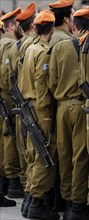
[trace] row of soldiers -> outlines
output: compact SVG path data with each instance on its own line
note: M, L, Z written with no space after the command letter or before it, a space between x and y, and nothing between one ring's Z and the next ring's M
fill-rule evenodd
M10 200L5 197L6 195L11 198L24 196L21 208L22 216L29 219L55 220L60 218L58 212L62 201L65 206L63 220L89 220L88 191L89 154L89 115L85 113L89 113L89 65L88 61L89 57L89 5L76 11L73 8L74 0L60 0L49 4L49 9L37 13L34 1L23 11L19 8L2 16L0 22L1 26L0 33L1 38L0 43L0 112L1 116L0 121L0 206L16 206L15 200ZM39 152L40 146L35 146L39 136L41 137L41 130L44 135L42 137L46 137L47 143L43 146L48 157ZM2 101L7 106L8 118L3 116ZM29 110L34 115L35 121L29 120ZM15 91L19 91L22 96L21 103L19 98L16 96ZM35 134L38 127L39 129L34 142L33 131L35 127ZM59 197L57 187L62 198L56 202L56 193ZM11 120L13 123L13 130L11 129ZM42 142L39 137L39 142L38 145ZM14 107L13 113L11 112ZM31 122L29 127L29 121Z

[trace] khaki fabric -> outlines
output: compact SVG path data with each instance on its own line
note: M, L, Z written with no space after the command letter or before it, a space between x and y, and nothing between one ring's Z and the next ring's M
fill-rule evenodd
M78 87L79 66L80 66L79 62L76 60L78 60L78 56L75 49L73 44L72 41L68 40L65 41L57 43L54 47L51 54L50 67L50 74L49 83L49 87L57 100L61 100L72 99L81 95L81 92L79 88ZM66 44L69 51L69 53L66 49ZM60 54L59 52L60 50Z
M55 166L46 168L44 164L40 155L38 154L36 149L32 143L30 137L28 133L27 144L27 150L28 154L29 162L27 173L27 182L26 191L29 191L32 196L35 197L41 198L45 199L46 197L46 193L53 187L55 178L56 168L55 154L56 152L56 141L53 135L51 142L51 143L48 149L49 152L55 164ZM35 109L37 114L38 120L38 122L41 128L44 132L47 138L49 137L51 125L51 121L49 119L48 121L44 119L43 118L43 112L39 111ZM49 114L46 114L46 117L49 117ZM44 113L45 115L45 110Z
M10 64L12 68L11 69L11 73L9 69L9 78L13 72L16 74L18 73L18 65L20 58L20 49L25 40L28 38L29 34L25 35L20 39L20 40L13 44L13 45L10 52L9 56Z
M0 79L1 97L5 100L9 113L11 113L11 108L12 110L13 103L10 96L9 95L9 81L8 83L9 75L9 71L8 69L9 61L8 57L10 52L10 49L15 41L16 40L12 39L11 38L8 34L4 34L6 35L1 39L0 50L1 53L0 58ZM3 136L3 141L4 155L2 155L0 154L1 159L3 156L4 166L4 171L7 178L13 178L17 177L20 171L20 167L19 160L18 152L16 147L16 143L15 143L13 138L12 136L8 134L7 136ZM7 126L5 121L3 119L2 122L2 133L4 134L7 130Z
M21 59L24 55L25 57L25 51L29 45L33 42L36 36L34 33L30 32L28 33L27 31L27 34L19 41L12 46L11 52L9 58L10 58L10 62L11 68L9 72L9 78L13 72L14 73L17 74L18 81L23 74L24 68L23 69L23 65L20 61L20 57ZM16 116L16 139L18 147L19 156L20 160L20 164L21 168L20 178L25 188L27 177L27 165L28 161L27 156L26 141L26 137L24 140L22 132L22 126L21 121L18 116L17 118ZM18 44L20 45L18 49L17 43Z
M70 39L65 41L59 42L54 46L51 54L49 72L49 87L53 94L56 100L58 100L57 119L57 146L58 152L59 166L61 182L61 193L63 198L67 200L71 200L77 203L83 203L87 202L88 182L88 169L89 161L86 143L86 120L84 111L82 110L82 106L85 102L78 101L82 93L78 86L78 81L80 69L80 64L78 61L78 56L76 51Z
M23 138L22 130L22 126L20 118L17 116L16 117L16 138L18 149L20 161L20 165L21 169L20 178L24 187L24 189L27 181L27 171L26 173L28 160L27 150L27 146L25 145L27 145L26 141L27 143L26 139L28 138L24 137Z
M2 88L7 94L9 87L9 85L7 80L9 80L9 72L8 68L9 62L9 57L8 59L9 52L13 44L14 42L15 44L15 40L14 39L10 39L10 37L6 35L0 40L0 88ZM3 61L2 59L3 57Z
M36 35L34 33L28 32L26 32L28 33L24 35L20 40L13 44L13 45L10 52L9 56L11 68L9 71L9 79L10 77L14 71L15 74L18 74L19 68L18 70L19 66L20 59L24 54L26 49L33 41Z
M0 176L5 176L4 165L4 146L3 139L2 126L2 120L0 117L0 156L1 154L0 161Z
M58 105L57 116L57 145L59 162L60 166L59 167L61 180L61 184L60 186L62 197L67 200L72 200L73 202L80 203L86 202L87 195L88 191L88 157L86 145L86 132L85 115L81 107L81 104L75 105L68 105L64 101L64 104L60 104Z
M72 35L71 33L65 30L58 26L59 27L55 27L55 30L50 41L50 46L52 47L58 42L62 40L71 39Z
M86 54L82 53L82 50L86 42L85 40L85 43L81 46L80 55L81 64L80 75L80 83L79 81L80 84L84 82L84 81L88 81L89 83L89 61L88 63L89 57L89 51L88 49L88 54Z
M81 60L80 58L81 62L80 71L79 84L81 84L85 82L86 80L89 84L89 49L87 54L82 53L82 51L85 45L86 41L86 39L83 44L82 46L81 44L80 56ZM88 154L89 152L89 114L87 114L86 116L86 120L87 124L86 122L87 126L87 144ZM88 109L89 107L89 99L87 99L85 105Z
M28 47L29 46L30 46L36 37L36 34L33 32L29 32L29 34L27 38L25 38L24 43L23 41L22 45L20 49L20 53L22 57L22 53L23 55Z
M25 100L32 100L32 104L34 99L35 103L34 107L38 118L38 123L43 130L47 138L48 136L49 138L49 133L51 126L51 109L50 107L51 103L51 99L47 84L48 78L48 74L49 54L46 53L49 51L49 44L39 39L39 36L34 42L32 45L27 48L23 65L23 69L24 69L23 73L19 79L18 77L18 85L21 92ZM46 168L41 158L30 139L29 134L27 136L27 147L28 159L27 180L26 191L29 191L30 194L35 197L44 198L47 191L49 191L52 187L54 182L55 174L55 166L53 167ZM51 155L54 161L55 156L56 148L56 146L55 141L49 146L49 150Z

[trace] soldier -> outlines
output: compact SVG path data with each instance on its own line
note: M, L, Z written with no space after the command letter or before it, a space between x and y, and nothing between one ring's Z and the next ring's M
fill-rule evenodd
M50 44L52 46L54 46L58 41L66 39L70 39L72 36L72 23L73 25L72 20L74 11L73 8L74 0L60 0L54 3L51 3L49 4L50 10L54 13L56 21L55 22L55 30L51 39Z
M36 7L34 3L31 4L19 14L18 14L16 18L17 22L19 22L19 25L22 29L24 33L24 35L22 39L18 41L12 46L10 56L9 55L10 64L9 77L11 77L11 75L15 73L17 78L17 81L19 81L20 75L23 75L23 61L25 53L26 48L32 44L32 43L36 37L36 35L34 31L34 27L33 22L36 15ZM27 160L26 139L26 135L23 128L23 125L18 117L16 117L16 139L18 144L18 148L20 160L21 169L22 171L22 175L21 177L24 188L25 190L25 187L27 179L27 172L26 174L27 168ZM24 200L26 200L27 194L26 192L25 195L21 209L22 212L23 208Z
M81 52L81 59L80 57L81 62L81 66L80 77L79 81L80 85L87 81L89 84L89 60L88 62L89 58L89 15L88 15L84 17L87 17L87 25L85 30L84 28L84 35L80 38ZM87 125L87 144L88 154L89 152L89 114L86 115ZM86 102L85 104L86 108L89 108L89 96L86 97ZM89 6L86 6L86 10L89 10Z
M54 3L51 3L49 4L50 10L54 13L56 21L55 22L55 30L52 36L50 43L51 47L52 47L58 42L66 39L70 39L74 36L72 34L73 16L74 10L73 8L74 0L60 0ZM65 202L61 197L61 196L59 188L60 177L59 174L59 166L57 163L57 173L55 183L55 197L54 204L55 208L59 211L64 211L65 207ZM51 195L50 198L52 201Z
M49 50L49 45L48 43L54 30L54 23L55 19L53 14L48 10L40 12L34 20L35 29L38 36L34 41L32 45L27 48L25 56L23 65L24 69L23 74L18 82L19 88L25 100L31 101L36 111L38 119L38 123L39 123L47 138L49 137L51 124L51 112L50 108L51 102L51 97L47 85L47 77L49 58L49 54L47 54ZM55 166L47 168L45 167L40 155L37 152L31 140L29 135L27 135L27 144L28 160L29 166L28 164L27 177L27 183L25 191L28 191L30 203L26 214L25 212L25 217L32 219L43 219L48 220L46 219L52 220L59 219L59 215L49 207L46 203L47 192L52 188L54 182L55 174ZM56 147L52 139L52 144L48 147L53 161L55 157Z
M22 38L14 44L11 50L9 58L10 60L11 68L11 72L8 73L11 74L14 72L17 76L18 70L18 64L20 60L20 59L23 55L24 53L24 49L26 48L22 49L23 48L22 46L25 41L30 37L30 41L32 38L32 42L34 37L35 37L33 31L33 21L36 15L36 7L34 3L31 4L19 14L20 15L16 17L16 19L24 34Z
M75 219L79 220L83 219L89 220L89 209L87 206L88 181L88 170L89 160L86 143L86 125L85 114L82 108L84 101L81 91L78 86L78 80L80 68L79 61L79 53L78 49L79 45L78 41L76 40L77 44L75 45L72 40L64 40L66 41L59 42L55 45L52 51L50 61L49 74L50 72L49 79L49 87L54 96L57 101L58 105L57 110L57 146L59 162L60 166L59 167L61 182L60 189L61 187L61 193L66 202L66 209L62 220L75 220ZM85 17L89 11L85 9L83 12L80 10L74 14L74 21L73 30L76 34L78 38L83 34L83 30L87 25L87 20Z
M12 135L8 132L10 132L9 128L7 128L7 124L6 120L2 119L2 125L3 141L2 150L0 149L2 152L0 155L0 195L2 196L7 195L10 197L22 197L23 195L23 189L21 184L20 181L19 175L21 170L20 167L18 151L17 150L15 141L14 132L11 133L13 133ZM2 99L4 99L8 109L8 110L10 114L13 105L10 97L8 91L9 93L8 76L8 55L10 51L11 46L12 46L16 39L17 27L17 23L15 19L16 15L22 10L19 8L18 8L12 12L10 12L5 15L1 18L4 23L5 34L2 37L0 47L0 71L1 69L0 76L0 95ZM3 167L2 164L2 160L3 162Z
M2 155L0 159L0 176L1 174L0 179L0 207L3 207L16 206L16 202L14 200L10 200L6 198L2 195L2 187L4 182L3 181L4 176L3 178L2 176L4 173L4 164L3 157L4 159L3 155L4 151L2 150L4 150L3 145L3 140L2 125L2 120L0 117L0 155ZM4 33L4 30L3 23L0 19L0 39Z

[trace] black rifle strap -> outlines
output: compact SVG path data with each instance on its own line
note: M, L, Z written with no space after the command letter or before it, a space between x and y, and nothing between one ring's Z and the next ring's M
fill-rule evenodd
M47 53L49 56L51 54L53 47L54 46L50 47L50 48Z
M82 53L87 54L89 49L89 34L86 38L82 49Z
M16 42L18 50L19 51L21 47L22 43L21 38L20 40Z
M72 40L71 40L78 55L78 61L80 61L80 49L79 42L77 38L72 38Z

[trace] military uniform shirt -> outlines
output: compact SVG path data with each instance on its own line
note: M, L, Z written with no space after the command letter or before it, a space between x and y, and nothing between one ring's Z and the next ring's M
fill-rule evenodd
M53 49L51 54L50 65L50 73L49 82L49 86L52 92L57 100L63 100L72 99L78 96L80 96L81 92L79 88L78 90L78 84L79 66L79 62L76 62L77 59L78 61L78 55L76 51L72 42L73 41L68 40L64 40L66 41L59 42L55 45ZM68 49L66 51L66 44Z

